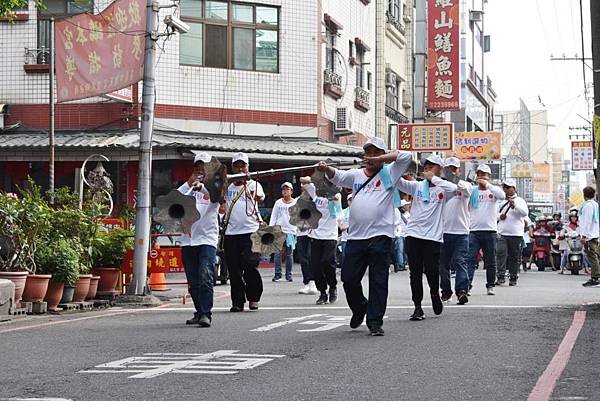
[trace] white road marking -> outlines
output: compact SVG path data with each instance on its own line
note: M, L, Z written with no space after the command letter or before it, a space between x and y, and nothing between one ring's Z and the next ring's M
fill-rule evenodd
M0 401L73 401L72 399L56 398L0 398Z
M169 373L184 374L235 374L242 370L253 369L277 358L285 357L285 355L238 354L236 350L222 350L211 353L203 354L169 353L146 353L142 356L135 356L99 365L91 369L79 371L78 373L93 373L97 374L106 373L136 373L128 378L152 378Z
M287 318L282 321L274 323L254 329L249 331L258 332L264 332L272 330L290 324L299 322L303 320L310 319L322 316L325 316L322 314L312 314L314 315L303 316L305 317Z

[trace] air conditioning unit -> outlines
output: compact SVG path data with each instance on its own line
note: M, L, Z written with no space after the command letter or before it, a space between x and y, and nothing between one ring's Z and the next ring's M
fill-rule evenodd
M351 127L351 122L350 120L351 116L349 112L346 107L337 107L336 110L334 125L334 131L349 131Z
M388 71L385 76L385 81L386 87L390 87L395 88L397 83L397 76L394 72Z
M483 11L477 10L470 10L469 13L469 20L472 22L481 22L483 19Z

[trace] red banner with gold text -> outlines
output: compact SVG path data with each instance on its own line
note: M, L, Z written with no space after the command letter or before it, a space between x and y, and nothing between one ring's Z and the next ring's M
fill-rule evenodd
M98 15L82 14L58 21L55 25L55 61L57 92L57 102L81 99L106 94L128 86L141 80L143 75L146 17L146 0L116 0Z

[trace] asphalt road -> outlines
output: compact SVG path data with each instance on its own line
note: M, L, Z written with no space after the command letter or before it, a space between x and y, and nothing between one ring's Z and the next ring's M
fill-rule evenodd
M0 325L0 399L143 400L460 400L527 400L553 359L573 321L575 311L585 311L585 320L569 359L562 358L567 367L560 374L550 400L600 400L599 339L600 307L592 304L600 299L600 288L584 289L580 284L588 278L535 272L523 274L517 287L500 286L495 297L485 295L483 274L479 272L469 305L459 306L449 303L441 316L434 316L429 306L424 309L428 318L421 322L408 322L411 309L408 273L392 274L384 337L370 337L364 325L352 331L347 324L350 315L341 290L339 303L323 306L315 305L316 296L298 295L301 281L271 283L270 272L264 271L265 293L259 312L229 313L228 286L216 286L213 327L205 329L184 325L193 312L177 298L159 308L143 309L112 308L108 310L48 317L31 317ZM166 298L177 297L183 290L174 288L160 296Z

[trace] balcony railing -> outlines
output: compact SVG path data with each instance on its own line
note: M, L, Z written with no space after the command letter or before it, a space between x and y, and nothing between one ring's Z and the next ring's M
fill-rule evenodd
M324 82L323 86L324 88L324 93L336 99L340 99L343 95L342 82L342 76L328 69L325 69L323 78Z
M386 11L386 22L394 26L400 33L404 35L405 33L405 28L399 18L397 18L389 11L390 10Z
M24 56L25 57L24 64L48 64L49 62L50 52L49 48L45 47L37 48L29 48L25 47L25 51Z
M370 93L366 90L360 87L356 87L355 90L355 103L354 101L355 108L365 112L369 110L370 108L369 100L370 98Z
M385 112L386 116L395 122L401 124L409 123L409 119L401 113L393 108L387 105L386 104Z

